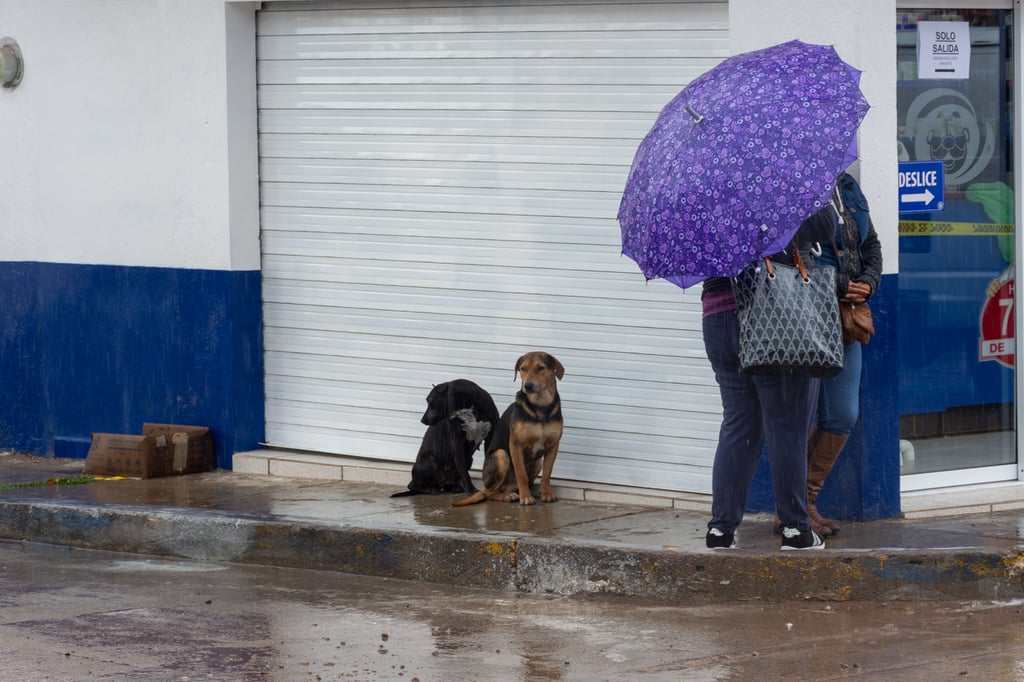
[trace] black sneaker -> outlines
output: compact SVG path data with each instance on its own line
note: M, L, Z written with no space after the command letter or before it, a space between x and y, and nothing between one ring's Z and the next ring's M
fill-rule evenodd
M719 529L715 528L711 528L707 533L706 538L706 544L709 549L736 549L735 533L725 533Z
M781 550L818 550L826 548L823 540L818 534L811 530L801 531L795 528L783 527L782 532L783 539L781 545Z

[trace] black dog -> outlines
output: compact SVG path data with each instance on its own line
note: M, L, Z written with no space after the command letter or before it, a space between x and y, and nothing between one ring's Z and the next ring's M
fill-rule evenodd
M420 422L428 426L412 469L412 478L407 490L391 495L396 497L420 494L437 494L455 492L473 493L476 489L470 479L469 472L475 452L481 443L485 443L485 452L489 449L499 420L498 410L490 394L472 381L457 379L434 386L426 398L428 406Z

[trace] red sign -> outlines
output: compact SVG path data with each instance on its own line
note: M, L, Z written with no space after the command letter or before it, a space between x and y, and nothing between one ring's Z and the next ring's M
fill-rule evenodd
M983 307L980 322L981 337L978 357L982 361L993 360L1006 367L1013 369L1015 356L1014 321L1014 296L1015 280L1011 279L1002 285L994 296L988 298Z

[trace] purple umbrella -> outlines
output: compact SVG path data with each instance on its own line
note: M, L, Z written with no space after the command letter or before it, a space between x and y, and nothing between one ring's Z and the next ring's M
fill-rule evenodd
M856 159L856 131L869 106L859 88L860 72L840 59L833 47L795 41L731 57L693 81L665 107L637 150L619 208L623 253L636 261L647 279L661 278L685 288L712 276L734 276L751 261L783 250L805 218L827 204L838 175Z

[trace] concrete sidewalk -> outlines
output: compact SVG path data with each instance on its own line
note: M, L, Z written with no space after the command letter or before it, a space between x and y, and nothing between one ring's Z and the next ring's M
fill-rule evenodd
M703 546L707 515L703 512L625 504L565 500L529 507L494 502L456 509L449 504L453 496L388 497L402 488L377 484L290 478L223 471L158 479L99 480L79 485L12 485L77 475L85 462L7 454L0 457L0 535L2 539L194 559L345 572L451 584L555 594L608 593L690 603L744 600L1001 599L1024 597L1024 510L941 518L847 523L822 552L781 552L768 515L749 515L738 533L739 550L711 552Z

